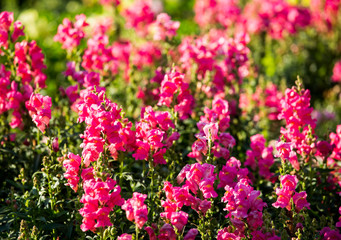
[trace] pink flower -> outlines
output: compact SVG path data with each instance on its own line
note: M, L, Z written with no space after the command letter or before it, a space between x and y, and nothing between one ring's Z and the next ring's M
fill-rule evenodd
M157 240L155 233L153 229L154 228L152 228L148 226L149 227L145 227L146 232L148 233L149 237L150 240Z
M105 182L101 179L96 178L92 175L93 176L88 176L88 180L84 180L83 185L84 193L80 201L85 206L79 210L79 212L83 218L81 227L82 231L86 231L90 230L94 232L98 228L109 226L112 226L109 216L110 213L116 205L121 207L124 202L124 199L122 199L120 194L121 190L120 186L116 185L116 182L112 179L108 177ZM82 175L83 178L83 172Z
M226 191L221 201L227 203L224 209L229 212L226 216L226 218L230 218L234 226L238 229L243 229L244 225L243 219L247 219L247 222L251 229L257 229L261 225L262 217L262 210L266 205L259 196L260 192L253 189L249 184L247 179L243 178L236 184L234 188L227 185L225 187Z
M288 208L286 209L291 210L290 202L291 198L291 193L286 190L288 189L283 189L277 188L276 190L276 194L278 197L276 202L271 205L275 207L276 208Z
M17 40L20 36L24 36L25 35L23 31L24 29L24 27L21 22L17 21L15 23L14 21L13 27L14 25L14 29L11 37L13 42L16 42Z
M177 235L176 234L172 226L166 223L167 224L164 224L161 228L159 232L160 234L158 235L158 239L161 240L176 240Z
M286 189L291 193L295 190L298 183L298 180L296 176L294 175L283 175L285 176L281 176L280 179L282 187Z
M68 155L68 159L64 160L63 165L66 169L66 171L64 174L64 176L68 181L67 185L71 187L75 192L77 192L79 179L79 168L81 164L81 157L72 153L69 153Z
M216 123L209 123L208 125L207 123L203 129L204 132L207 139L210 139L213 143L218 137L218 124Z
M244 168L241 168L241 162L232 156L226 163L226 165L222 167L222 169L219 173L219 179L220 181L218 185L218 188L225 188L225 186L235 187L238 181L244 178L247 178L248 172L249 174L248 169Z
M335 82L341 82L341 61L339 61L335 63L333 70L332 80Z
M4 11L0 13L0 28L2 28L6 30L7 31L8 31L10 27L14 20L13 13L11 12Z
M292 150L293 146L293 144L291 143L279 141L279 142L276 143L276 149L278 153L278 156L282 158L284 160L286 160L290 158L290 154Z
M116 239L119 240L132 240L132 235L130 234L125 233L121 235Z
M240 239L242 238L237 235L233 233L230 233L227 228L223 228L225 229L221 229L218 231L217 240L231 240L229 239L238 240L242 240Z
M52 148L54 152L58 152L59 150L59 148L58 137L57 137L53 139L52 144Z
M143 203L147 197L147 195L135 192L134 191L132 199L125 200L127 201L122 205L122 209L126 211L126 215L128 220L131 221L135 221L135 223L140 230L148 219L148 214L147 205Z
M137 1L131 6L127 9L124 10L122 14L126 21L126 27L129 28L134 28L139 35L143 36L147 34L147 26L153 22L154 18L154 13L151 8L151 1L149 0L140 0L142 1Z
M34 94L32 93L30 100L25 103L26 107L28 110L30 115L37 126L40 130L42 132L44 132L46 127L49 125L49 121L51 118L51 109L52 105L51 98L48 96L43 96L39 94Z
M211 1L207 0L197 0L194 7L195 15L195 20L199 25L201 27L206 27L212 24L220 24L224 26L224 27L228 27L235 23L239 17L240 13L240 9L238 6L238 1L232 0Z
M333 230L328 227L324 227L320 232L320 236L322 236L322 240L328 240L337 239L341 239L341 235L338 230Z
M316 146L317 148L317 150L316 155L324 157L327 157L333 149L333 147L329 142L325 141L318 141Z
M174 225L180 232L187 223L188 219L188 214L184 212L180 211L178 212L173 212L171 215L171 220L170 218L172 225Z
M155 164L167 164L167 163L163 156L166 152L166 148L163 148L161 149L157 152L154 154L153 155L153 160Z
M278 197L276 202L272 204L273 206L277 208L281 207L282 208L287 208L290 212L291 208L291 199L292 199L298 211L302 210L305 207L309 209L310 204L308 203L306 199L307 195L306 192L301 192L299 193L295 192L296 187L298 183L298 178L294 175L285 175L280 177L281 184L282 188L277 188L276 190L276 194Z
M185 81L185 75L180 73L176 69L172 69L172 71L166 74L161 84L160 91L160 98L158 104L159 106L165 105L168 107L174 107L175 112L178 112L181 119L186 119L191 113L194 104L194 100L193 96L189 93L189 85ZM178 94L176 98L174 97Z
M191 228L193 229L190 229L184 237L184 240L195 240L195 239L198 234L198 230L195 228Z
M157 41L164 40L168 37L170 39L176 35L176 32L180 25L180 22L176 21L172 21L170 16L168 14L164 13L160 13L157 17L156 21L152 23L149 27L149 31L153 34L153 39Z
M299 211L303 209L305 207L309 209L310 209L310 205L307 201L306 199L307 195L308 194L304 191L303 191L299 193L295 193L293 197L293 200L297 210Z
M150 148L150 145L147 143L145 143L141 141L137 141L136 144L138 148L137 147L136 154L135 152L132 156L136 159L134 160L147 160Z
M215 177L210 177L212 178L207 178L200 182L199 187L200 190L202 191L204 198L216 198L218 195L215 191L213 186L214 184Z
M58 26L58 31L54 38L54 41L58 41L58 42L62 43L62 48L71 51L80 44L80 40L84 38L85 37L84 28L89 25L86 21L86 17L84 14L80 14L75 17L76 21L73 24L69 19L65 18L62 24Z

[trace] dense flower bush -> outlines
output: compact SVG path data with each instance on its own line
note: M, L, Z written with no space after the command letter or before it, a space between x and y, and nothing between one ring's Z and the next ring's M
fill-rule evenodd
M29 40L24 24L15 20L13 13L6 11L0 13L0 154L1 169L0 237L4 239L147 239L155 240L236 239L323 239L341 239L341 46L340 1L310 1L310 7L281 0L198 0L194 1L191 23L165 12L160 1L145 0L137 1L100 0L91 7L102 10L103 16L80 13L59 22L55 29L53 41L61 56L58 62L63 69L55 76L49 74L50 51L39 46L40 40ZM333 63L319 71L320 57L310 52L325 53L323 47L328 43L335 55L329 55ZM309 70L316 72L316 84L327 79L327 87L318 90L306 88L314 84L306 80ZM303 77L292 78L289 66L293 58ZM190 33L186 32L186 24L199 25ZM319 46L312 46L315 40Z

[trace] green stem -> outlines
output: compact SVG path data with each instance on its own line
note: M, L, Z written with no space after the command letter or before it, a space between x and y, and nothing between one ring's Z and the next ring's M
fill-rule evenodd
M138 240L139 238L138 237L139 233L139 229L137 225L135 225L135 230L136 234L135 239Z
M151 157L149 160L149 165L151 177L150 192L150 202L151 200L150 210L151 214L153 214L154 208L154 203L155 205L154 198L154 176L155 178L154 173L154 168L153 163ZM151 220L153 220L152 218Z
M124 165L123 157L121 156L119 156L120 166L120 173L119 177L120 175L119 181L119 185L122 186L123 175L122 177L123 173Z

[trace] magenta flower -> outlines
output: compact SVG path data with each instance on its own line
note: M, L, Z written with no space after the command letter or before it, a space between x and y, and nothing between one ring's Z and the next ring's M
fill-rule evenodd
M337 239L341 239L341 235L339 231L337 230L333 230L328 227L324 227L320 232L320 236L322 237L322 240L328 240Z
M298 178L294 175L285 175L280 177L281 184L282 188L277 188L276 190L276 194L278 197L276 202L272 204L275 208L286 208L290 211L292 206L291 205L291 198L295 204L296 210L300 211L301 210L305 207L309 209L310 204L308 203L306 199L307 195L306 192L301 192L299 193L295 192L296 187L298 183Z
M160 98L158 102L159 106L165 105L168 107L174 107L175 112L178 112L181 119L187 119L191 113L194 105L194 100L193 96L189 93L189 85L185 81L185 75L178 72L176 69L172 69L172 71L166 74L161 84L160 91Z
M167 36L168 40L169 39L173 38L176 34L177 29L180 27L180 22L176 21L172 21L170 16L168 14L164 13L160 13L157 17L155 22L154 22L149 26L149 30L153 35L153 39L156 41L165 40Z
M142 1L137 1L131 6L123 11L122 14L126 21L126 27L129 28L134 28L139 35L144 36L147 34L148 25L152 23L155 17L154 13L152 10L151 6L152 2L149 0L140 0Z
M49 125L49 121L51 118L51 109L52 105L51 98L48 96L43 96L39 94L34 94L32 93L30 100L26 102L26 107L28 110L30 115L37 126L41 132L45 132L45 128Z
M280 179L282 187L283 188L284 188L288 191L289 191L290 194L295 190L298 183L298 180L296 176L294 175L283 175L285 176L281 176Z
M276 194L278 197L276 202L271 205L275 207L276 208L288 208L286 209L291 210L290 199L291 201L291 193L286 190L288 189L283 189L277 188L276 190Z
M84 28L89 25L86 21L86 16L83 14L75 16L76 21L73 24L69 19L65 18L62 24L58 26L58 31L54 38L54 41L58 41L58 42L62 43L62 48L71 51L79 45L81 40L85 37Z
M184 237L184 240L195 240L195 239L199 232L198 231L196 228L191 228L193 229L190 229Z
M125 233L121 235L116 239L119 240L132 240L132 235L130 234Z
M308 194L304 191L303 191L299 193L295 193L293 197L293 200L297 210L299 211L303 209L304 207L310 209L310 203L308 203L306 199L307 195Z
M211 124L206 124L203 129L204 132L207 139L210 139L213 143L218 137L218 124L216 123L209 123Z
M147 205L143 203L147 197L147 195L136 192L134 192L132 198L125 201L126 202L122 205L122 209L126 211L126 215L128 220L130 221L134 221L138 228L141 229L145 223L148 219L148 212Z
M136 144L138 148L137 147L136 154L135 152L132 156L137 160L147 160L149 152L150 146L148 143L145 143L141 141L137 141Z
M210 177L212 178L207 178L200 182L199 187L199 188L203 194L203 197L207 199L208 198L215 198L219 195L215 192L213 185L214 185L215 177Z
M64 176L68 181L67 185L71 187L75 192L77 192L79 179L79 168L81 164L81 157L72 153L69 153L68 155L68 159L67 159L63 161L63 165L66 169L66 171L64 174Z
M177 236L172 226L166 223L166 224L163 225L159 231L158 239L161 240L176 240Z
M170 219L173 226L174 225L178 230L180 232L187 223L188 219L188 214L184 212L180 211L178 212L173 212Z
M224 186L226 191L222 199L222 202L227 203L224 210L229 211L225 218L230 218L234 226L238 229L242 230L245 224L243 220L246 219L249 227L254 230L262 225L262 210L266 205L259 196L260 192L253 189L249 184L247 179L244 178L239 180L239 181L233 188L228 185Z
M242 240L240 239L242 238L237 235L233 233L230 233L227 228L223 228L225 229L221 229L218 231L217 240L231 240L229 239L238 240Z
M339 61L335 63L333 70L332 80L335 82L341 82L341 61Z
M121 190L120 186L116 185L116 182L112 179L108 177L105 182L86 172L85 173L83 169L82 175L83 181L83 185L84 193L80 201L85 206L79 210L79 212L83 218L81 226L82 231L86 231L90 230L94 232L98 228L104 228L107 226L112 226L112 223L110 221L109 215L115 206L122 206L124 202L124 199L122 199L120 194ZM88 177L85 181L83 176Z

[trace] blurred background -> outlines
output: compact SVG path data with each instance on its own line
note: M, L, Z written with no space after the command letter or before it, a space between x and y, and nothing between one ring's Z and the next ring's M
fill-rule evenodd
M64 81L65 77L62 73L65 69L65 52L61 47L60 43L54 42L53 38L57 31L58 25L61 24L64 18L68 18L73 19L75 15L83 13L89 18L98 16L111 14L110 11L98 3L98 0L78 0L80 1L68 0L0 0L0 11L9 11L14 13L14 18L22 22L25 27L25 32L29 39L36 40L45 55L45 60L48 67L45 71L47 75L47 94L53 96L57 93L59 84ZM153 4L161 11L167 12L172 18L181 22L180 35L194 33L198 28L193 19L194 15L193 10L194 0L153 0ZM122 0L120 7L130 4L134 0Z

